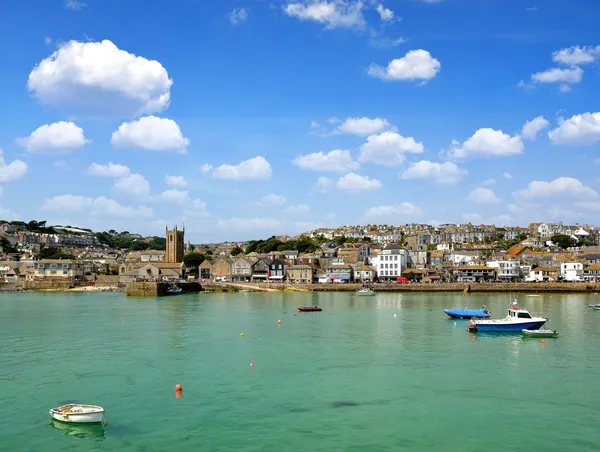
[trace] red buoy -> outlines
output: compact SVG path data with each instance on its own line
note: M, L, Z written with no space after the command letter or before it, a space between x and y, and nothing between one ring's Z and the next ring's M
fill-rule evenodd
M176 384L175 388L177 392L178 391L182 391L182 389L183 389L181 384Z
M250 365L251 368L254 367L254 363L251 362Z

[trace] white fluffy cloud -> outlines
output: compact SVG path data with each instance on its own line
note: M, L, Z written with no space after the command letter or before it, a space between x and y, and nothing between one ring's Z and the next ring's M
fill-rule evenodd
M229 20L232 25L237 25L242 22L246 21L248 17L248 10L245 8L235 8L227 15Z
M425 82L435 77L439 72L441 68L441 64L437 59L433 58L429 52L423 49L408 51L405 56L401 58L392 60L388 64L386 68L375 64L371 65L368 72L371 76L386 80L420 80Z
M213 169L212 174L214 178L242 181L261 180L267 180L271 178L272 173L271 166L265 158L261 156L258 156L242 162L237 165L224 164L218 167Z
M60 195L46 200L42 206L42 210L53 211L85 212L92 216L101 217L131 219L149 218L153 216L153 211L150 207L142 206L134 207L121 205L116 201L102 196L95 198L73 195Z
M580 67L576 66L575 67L563 69L561 68L552 68L545 71L532 74L531 78L533 82L538 83L572 83L570 84L579 83L582 79L583 71Z
M509 173L505 172L503 175L504 178L508 180L512 179L514 177Z
M473 189L468 195L467 200L475 203L488 204L499 203L501 200L496 195L494 191L488 188L480 188Z
M264 196L256 204L262 207L273 207L285 205L287 201L285 196L272 193Z
M372 118L363 117L361 118L348 118L334 131L338 133L344 133L358 135L372 135L380 132L390 127L390 123L386 119L378 118Z
M40 102L79 114L125 117L160 112L169 106L171 81L164 67L157 61L145 59L120 49L108 39L100 42L85 42L71 41L61 46L51 55L39 63L29 74L28 87L30 91Z
M542 130L550 126L550 123L543 116L539 116L525 123L522 129L521 136L525 139L535 141L537 137L537 133Z
M190 141L184 137L177 123L170 119L153 116L147 116L135 121L129 122L125 122L119 126L118 130L113 133L111 139L111 144L116 147L125 148L136 148L144 150L161 152L162 151L173 151L182 153L187 152L187 147Z
M77 11L81 10L85 5L86 7L86 3L76 0L65 0L65 2L64 7L72 10Z
M93 163L87 168L87 173L91 175L105 177L113 177L118 178L127 176L132 172L127 166L119 164L114 164L110 162L106 165Z
M483 185L489 186L490 185L494 185L496 182L496 180L492 178L488 178L490 179L486 179L482 184Z
M364 213L363 218L368 221L372 221L378 223L398 224L405 223L412 219L419 217L423 214L422 209L409 202L403 202L395 205L379 206L371 207Z
M468 175L468 170L461 168L452 162L447 162L441 163L423 160L411 164L407 169L400 173L399 178L405 180L431 180L436 183L442 185L452 185L457 183Z
M301 0L299 1L291 1L286 4L283 9L288 16L294 17L300 20L308 20L323 24L327 29L342 28L360 28L364 26L365 22L362 10L364 4L362 0Z
M116 180L113 186L113 190L120 195L134 198L142 200L146 200L150 198L151 190L150 184L141 174L134 173Z
M402 164L405 159L405 154L418 154L424 152L424 147L422 143L417 141L411 137L404 137L395 132L388 131L377 135L373 135L368 137L366 142L360 148L361 151L359 161L364 162L370 162L381 165L388 166L396 166Z
M600 57L600 45L596 46L573 46L559 50L553 53L552 58L554 62L570 65L579 65L593 63Z
M490 158L512 156L523 153L524 147L520 136L511 136L502 132L501 130L496 130L489 128L482 128L474 132L476 133L462 144L453 139L452 145L447 154L449 159L454 160L465 160L471 158Z
M72 122L61 121L55 123L42 125L31 133L28 137L17 138L17 143L25 148L28 152L35 153L47 153L51 154L62 153L68 153L74 150L82 148L91 141L85 138L83 129Z
M579 115L575 115L566 120L560 120L559 126L548 133L550 140L555 144L588 145L600 142L600 112L592 113L587 112Z
M313 192L314 191L317 193L324 194L328 192L329 190L334 184L333 180L329 178L325 177L319 177L313 188Z
M188 185L186 180L185 180L184 176L176 176L166 175L165 177L165 181L168 186L175 187L184 187Z
M20 160L15 160L8 164L6 162L4 156L4 151L0 148L0 183L6 183L18 179L27 173L28 167L26 163Z
M187 208L184 212L185 215L195 219L198 218L206 218L210 216L210 214L207 208L207 204L200 199L194 199L190 203L186 204Z
M383 4L378 4L376 8L376 10L380 16L380 19L384 22L389 22L393 21L394 17L394 13L391 9L385 8Z
M380 181L376 179L372 179L367 176L362 176L355 173L349 173L339 178L336 184L338 188L346 191L355 192L378 190L383 186Z
M304 169L321 172L344 172L358 169L360 165L353 160L349 150L344 150L336 149L327 153L319 152L299 156L292 162L297 166Z
M520 214L524 219L533 215L542 216L549 219L555 219L579 221L593 221L600 211L600 194L592 188L585 185L577 179L569 177L562 177L549 181L531 181L526 188L512 193L516 203L508 206L513 213Z
M561 177L549 182L543 181L533 181L529 183L527 188L514 192L513 195L517 200L530 201L537 201L544 198L553 199L577 199L581 201L588 200L596 200L600 197L597 192L590 187L586 186L577 179L569 177Z
M189 195L189 191L185 190L173 189L168 189L170 190L163 191L160 196L160 200L171 203L180 204L184 204L190 201Z

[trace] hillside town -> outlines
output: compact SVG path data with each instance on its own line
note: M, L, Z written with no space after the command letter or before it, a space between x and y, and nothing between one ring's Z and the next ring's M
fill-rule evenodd
M600 277L600 235L596 227L588 225L566 225L562 223L532 223L525 227L499 227L491 225L453 224L432 225L412 224L392 227L387 225L345 226L333 229L320 228L294 237L282 236L244 242L193 245L185 240L185 228L165 229L165 237L143 237L135 233L111 231L96 233L88 229L58 226L47 227L44 221L0 223L0 245L2 252L0 266L0 281L4 283L56 281L124 283L143 280L196 280L216 282L227 282L308 284L381 283L510 282L597 281Z

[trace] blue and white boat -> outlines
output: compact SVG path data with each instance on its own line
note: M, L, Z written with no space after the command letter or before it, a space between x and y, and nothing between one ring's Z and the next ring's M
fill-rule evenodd
M532 316L527 310L519 307L516 301L509 307L507 317L500 319L496 319L470 320L468 330L474 332L517 332L521 333L524 330L539 330L549 320L545 318Z
M484 307L485 308L477 309L456 308L450 309L444 309L444 311L450 318L457 319L485 318L489 318L490 314L488 309Z

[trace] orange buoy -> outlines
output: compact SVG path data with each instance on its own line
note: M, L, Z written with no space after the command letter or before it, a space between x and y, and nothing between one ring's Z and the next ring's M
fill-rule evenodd
M250 364L251 369L253 366L254 368L254 364L252 361Z
M175 387L176 391L182 391L182 389L183 389L181 384L176 384Z
M282 324L281 320L278 320L277 324L278 322L278 325L280 325Z
M544 344L545 344L545 340L542 339L541 343Z

